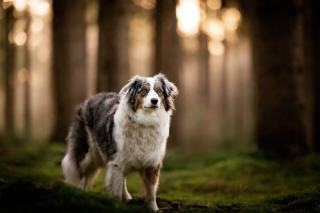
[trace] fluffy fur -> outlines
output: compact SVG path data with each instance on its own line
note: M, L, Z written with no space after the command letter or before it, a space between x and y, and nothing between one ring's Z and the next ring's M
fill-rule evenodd
M133 171L139 172L146 194L148 206L155 211L158 210L156 202L156 194L158 183L159 175L166 149L166 142L169 135L170 118L174 109L173 97L177 95L178 91L175 85L167 80L161 73L152 78L148 78L137 76L133 77L121 90L119 94L111 93L101 93L94 96L78 108L74 121L71 126L67 140L67 152L62 162L63 170L67 183L74 185L86 190L92 187L97 176L101 168L108 167L107 174L105 180L106 187L111 195L121 200L125 200L132 199L126 188L126 176Z

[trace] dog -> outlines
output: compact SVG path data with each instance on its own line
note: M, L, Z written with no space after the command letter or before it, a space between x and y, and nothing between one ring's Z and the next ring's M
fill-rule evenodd
M152 210L157 211L156 196L160 171L166 150L166 145L169 134L170 121L172 113L175 109L174 104L174 99L178 94L178 88L161 73L153 77L145 77L135 76L120 90L119 94L113 93L100 93L87 100L77 108L73 123L71 125L67 139L67 151L62 161L63 172L67 183L74 185L84 190L90 189L99 173L100 169L107 167L107 173L105 179L105 185L110 195L124 201L132 199L126 187L126 176L135 171L139 172L146 195L148 205Z

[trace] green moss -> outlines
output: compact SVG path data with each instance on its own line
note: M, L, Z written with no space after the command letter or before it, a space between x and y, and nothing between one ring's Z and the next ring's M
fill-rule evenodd
M319 178L320 174L320 156L314 154L301 158L296 159L289 163L280 163L273 154L257 151L216 154L215 155L194 153L179 155L173 152L169 152L165 159L160 179L157 202L159 207L165 207L171 211L194 212L320 212ZM12 143L1 144L0 167L0 212L121 212L144 212L148 211L140 189L140 177L136 174L130 175L127 179L128 190L133 195L134 199L128 203L121 203L106 195L103 182L106 170L101 172L91 192L85 192L64 184L60 162L65 152L65 146L60 144L40 145L31 145L18 140Z
M5 184L0 188L1 192L0 199L1 212L151 212L147 207L143 206L131 205L122 203L119 201L106 195L90 192L86 193L74 187L68 186L62 183L55 183L52 185L41 184L32 180L19 180L9 184Z

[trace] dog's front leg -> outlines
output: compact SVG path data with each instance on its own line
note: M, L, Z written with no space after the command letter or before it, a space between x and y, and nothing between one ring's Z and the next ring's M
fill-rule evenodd
M148 204L148 205L152 210L157 211L158 211L158 208L156 202L156 193L158 185L159 176L160 172L160 165L155 168L149 168L143 171L141 175L142 179L146 192L146 196Z
M79 187L81 189L85 191L87 190L87 178L85 177L83 177L80 182Z
M119 199L122 200L123 191L124 177L123 173L121 169L118 164L111 163L110 165L109 163L105 181L107 190L109 191L110 195Z
M133 199L132 198L127 189L126 184L126 178L124 178L123 188L123 192L122 197L123 195L122 200L125 201Z

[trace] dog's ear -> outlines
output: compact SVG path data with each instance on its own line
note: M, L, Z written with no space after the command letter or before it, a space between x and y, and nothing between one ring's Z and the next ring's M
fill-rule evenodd
M170 97L171 96L177 96L179 93L177 87L173 84L175 83L170 82L163 74L160 73L158 74L157 75L153 77L157 79L161 82L161 83L166 96Z
M120 95L124 95L127 96L128 99L127 100L128 102L127 103L129 107L133 110L134 110L134 106L135 102L138 92L138 91L141 87L143 80L143 78L138 75L135 76L129 80L129 83L122 88L119 93Z
M173 109L173 110L175 109L173 99L174 98L179 94L177 87L173 84L175 83L170 82L163 74L159 73L159 74L153 77L159 80L162 85L164 93L166 105L166 110Z
M137 88L141 83L143 79L143 78L138 75L135 76L129 80L129 83L124 86L120 91L119 94L123 95L127 95L133 92L133 90L137 89Z

